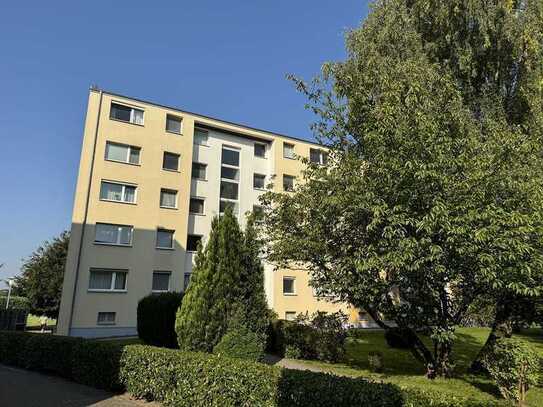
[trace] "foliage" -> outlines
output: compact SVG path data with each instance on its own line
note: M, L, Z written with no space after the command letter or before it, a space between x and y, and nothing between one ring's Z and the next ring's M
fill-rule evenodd
M469 306L460 324L461 326L470 327L491 327L496 317L496 300L491 296L480 296L473 301Z
M183 299L183 293L168 292L166 293L152 294L145 297L139 301L137 309L137 323L138 335L145 343L157 346L172 348L178 347L175 329L175 320L177 311L181 304Z
M294 321L274 321L271 326L270 341L269 351L289 358L302 359L315 359L335 362L342 359L345 353L345 343L347 334L343 326L345 317L341 312L337 313L327 314L323 312L316 312L310 317L306 314L299 314Z
M400 328L392 328L385 331L385 339L389 347L393 348L406 349L410 349L413 345L415 338L412 330L408 329Z
M15 278L16 285L15 292L19 295L26 297L30 302L31 312L40 315L45 315L51 318L57 318L59 310L64 272L69 242L69 232L65 231L51 241L47 241L35 251L34 251L30 257L24 260L21 270L21 275Z
M255 361L261 361L264 355L265 339L263 335L250 330L245 326L241 326L229 329L214 348L213 353L224 356Z
M237 220L229 207L222 216L214 218L206 247L199 246L191 281L177 315L175 328L177 333L179 346L183 350L211 351L225 333L233 316L242 312L244 322L251 331L264 334L270 317L264 292L263 270L259 257L259 246L253 237L252 221L249 221L245 235L241 230Z
M510 339L501 339L496 342L492 353L486 354L483 363L491 376L495 381L503 397L509 400L515 401L520 404L525 401L527 390L532 386L538 383L538 376L540 365L540 361L535 352L524 342L518 339L508 338Z
M9 304L9 308L16 309L23 309L27 311L31 310L30 309L30 303L28 299L24 297L17 296L12 295L10 298ZM6 308L7 296L0 296L0 309L4 309Z
M384 369L384 366L383 355L381 352L373 351L368 353L368 362L370 370L375 373L382 373Z
M221 406L225 405L292 406L353 406L420 407L424 406L445 407L495 407L501 404L490 399L478 400L429 389L380 383L366 380L308 371L294 371L247 361L200 353L193 353L141 345L131 345L121 346L118 342L87 340L69 337L42 335L18 332L0 332L0 363L54 373L85 384L117 391L127 390L134 397L162 402L167 406ZM371 337L376 333L367 333Z
M297 87L308 96L310 108L320 117L313 127L318 140L330 151L327 165L309 164L293 195L268 192L264 198L264 234L270 241L268 260L282 266L306 264L316 288L367 311L382 328L390 328L380 316L389 315L400 328L432 330L433 346L429 346L416 334L412 349L413 354L440 375L449 375L454 331L469 305L483 293L537 295L542 291L543 237L543 175L542 171L543 105L541 86L543 30L543 2L463 0L442 1L412 0L377 1L363 25L347 35L347 60L324 65L323 76L310 85L296 79Z

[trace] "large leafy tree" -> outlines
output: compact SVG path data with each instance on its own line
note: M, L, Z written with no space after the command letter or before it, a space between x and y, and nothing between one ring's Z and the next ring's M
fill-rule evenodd
M180 349L211 352L226 332L230 321L234 318L242 318L244 324L253 331L263 333L266 326L268 312L264 297L263 270L258 257L258 248L252 237L254 231L250 220L246 235L244 234L230 208L223 215L213 219L210 233L207 244L198 248L191 280L176 318L176 330Z
M59 310L64 272L65 267L69 241L69 232L65 231L50 241L45 242L24 261L21 270L21 275L15 278L16 288L14 293L27 298L30 303L30 311L35 314L40 315L45 315L52 318L57 318Z
M389 329L382 315L392 318L400 327L413 331L412 352L429 367L429 374L448 375L455 328L474 299L490 290L501 295L536 295L541 291L543 262L542 181L542 58L543 28L542 5L540 1L426 0L379 0L361 27L347 35L348 58L343 62L325 64L322 75L310 85L295 79L299 89L307 95L310 106L320 119L314 126L317 139L331 151L327 166L309 164L294 195L268 193L264 200L266 205L265 230L270 242L268 254L271 260L284 265L295 263L307 265L317 289L330 292L358 307L365 309L382 328ZM427 348L414 331L419 328L432 331L433 349Z

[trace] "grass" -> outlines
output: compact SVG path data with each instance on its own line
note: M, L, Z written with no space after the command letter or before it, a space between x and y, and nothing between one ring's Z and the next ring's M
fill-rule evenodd
M485 376L468 374L468 367L486 340L489 330L485 328L461 328L456 331L457 337L453 352L453 358L456 364L454 378L429 380L424 376L425 368L406 350L388 348L381 331L370 331L360 333L360 338L348 338L346 360L340 364L333 364L315 361L302 361L306 365L316 367L328 372L349 376L369 378L375 380L393 383L405 387L417 387L438 392L446 392L481 400L495 400L500 397L498 390L491 380ZM531 329L518 335L530 343L543 359L543 334L541 329ZM384 369L383 373L374 373L369 370L368 355L370 351L377 351L383 353ZM543 388L537 387L531 389L528 393L528 406L543 406Z
M29 314L27 318L27 326L32 327L39 327L40 325L40 316L32 314ZM56 325L57 321L57 320L52 318L48 318L47 323L48 326L52 326Z

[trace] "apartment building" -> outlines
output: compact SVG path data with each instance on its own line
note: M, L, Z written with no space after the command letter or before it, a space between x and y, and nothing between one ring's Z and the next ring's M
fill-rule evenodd
M230 205L244 227L246 212L257 209L259 197L271 183L276 191L289 191L296 183L304 165L295 156L305 156L318 163L326 159L325 151L313 143L96 89L90 90L73 212L70 244L64 280L58 327L58 334L87 337L136 335L136 312L138 300L151 293L185 290L190 281L197 243L208 236L213 218ZM273 265L265 264L265 288L269 304L281 318L291 319L300 312L331 311L341 310L357 319L358 313L345 304L337 304L315 295L309 284L309 277L304 270L274 270Z

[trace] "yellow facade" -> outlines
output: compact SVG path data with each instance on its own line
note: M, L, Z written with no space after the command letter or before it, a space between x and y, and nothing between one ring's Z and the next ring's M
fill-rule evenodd
M72 231L64 281L58 327L58 334L81 336L112 336L134 334L136 324L136 308L139 300L151 292L152 271L171 270L170 290L179 291L183 289L184 268L192 255L186 251L187 235L195 220L189 213L189 202L195 188L191 175L192 163L199 153L193 139L195 126L208 127L221 137L239 142L240 148L245 148L254 141L266 143L268 151L268 168L276 190L281 191L283 174L299 176L304 165L299 161L283 157L283 142L293 144L296 155L308 157L310 148L318 148L312 143L163 106L98 90L90 90L72 220ZM279 270L269 275L266 287L270 305L282 319L289 313L342 310L349 315L354 311L348 306L335 304L314 296L305 271ZM89 289L90 269L126 270L125 290L114 292L95 292ZM129 247L110 246L95 243L95 227L97 223L131 226L133 239ZM135 203L124 203L100 200L100 189L102 180L136 185ZM104 160L107 141L128 145L140 148L140 161L137 165ZM110 115L112 102L143 110L143 124L134 124L112 119ZM157 228L174 230L172 250L155 249ZM165 189L177 190L177 206L174 210L159 207L160 190ZM162 169L164 151L179 154L181 159L178 171L166 171ZM182 119L182 134L172 134L165 129L166 115L171 115ZM107 326L97 325L97 314L102 312L115 312L115 322ZM295 294L283 295L283 276L295 277ZM216 203L212 198L205 205L213 208ZM215 213L210 209L204 215L211 218ZM208 167L222 164L209 162ZM240 170L252 168L250 163ZM223 140L222 145L229 144Z

